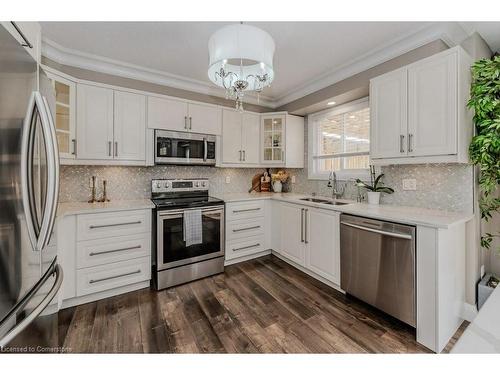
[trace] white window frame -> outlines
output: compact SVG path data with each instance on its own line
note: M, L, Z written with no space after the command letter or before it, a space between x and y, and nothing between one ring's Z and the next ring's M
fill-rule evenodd
M368 96L363 98L347 103L334 108L330 108L310 115L307 118L308 134L308 179L315 180L328 180L330 172L317 172L315 166L315 160L314 155L317 155L318 141L317 134L317 120L324 117L358 110L369 107L369 100ZM369 180L370 176L369 169L352 169L348 170L336 171L337 178L341 180L349 180L356 179Z

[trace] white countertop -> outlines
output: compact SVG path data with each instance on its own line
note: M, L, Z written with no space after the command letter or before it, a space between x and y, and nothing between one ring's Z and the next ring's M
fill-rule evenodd
M414 225L419 225L438 228L448 228L454 225L466 222L473 218L473 215L456 212L437 210L406 206L386 205L372 205L365 203L358 203L349 200L339 199L340 202L346 202L350 203L346 205L333 206L320 203L310 202L299 200L310 195L290 193L234 193L217 195L218 198L222 199L226 202L236 202L263 199L272 199L294 203L351 214L372 218L385 220ZM328 197L317 196L314 198L327 199L332 199Z
M500 353L500 324L499 320L500 304L500 287L497 287L490 296L481 309L476 317L467 328L452 349L450 353Z
M151 200L147 199L141 200L120 200L103 203L69 202L59 203L57 211L57 217L61 217L67 215L85 214L88 213L105 212L140 209L150 209L155 207Z

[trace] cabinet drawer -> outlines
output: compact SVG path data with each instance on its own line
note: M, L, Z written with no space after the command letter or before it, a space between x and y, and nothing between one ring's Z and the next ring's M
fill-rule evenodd
M229 243L234 240L245 239L252 236L264 235L264 221L258 218L257 219L245 220L237 220L228 222L226 226L226 238Z
M146 257L100 266L77 270L77 296L81 296L116 288L132 284L150 279L151 265L151 257Z
M226 213L227 221L242 219L246 219L265 216L265 205L263 199L258 201L251 201L245 202L231 203L226 205Z
M95 266L122 261L151 255L151 251L150 247L151 237L149 233L143 233L143 234L123 236L118 238L114 237L102 239L83 241L77 243L77 269L88 267Z
M79 215L77 218L77 241L120 236L134 234L150 232L150 225L151 215L150 210L136 210L132 211L126 211Z
M265 236L252 236L254 237L249 237L242 240L227 242L225 254L225 259L228 260L257 253L262 251L267 250L265 244Z

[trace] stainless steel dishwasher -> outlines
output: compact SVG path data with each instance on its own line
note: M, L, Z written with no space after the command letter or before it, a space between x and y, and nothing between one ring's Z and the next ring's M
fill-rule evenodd
M341 288L348 293L414 327L416 326L415 262L415 227L350 215L342 214L341 219L340 239L341 243Z

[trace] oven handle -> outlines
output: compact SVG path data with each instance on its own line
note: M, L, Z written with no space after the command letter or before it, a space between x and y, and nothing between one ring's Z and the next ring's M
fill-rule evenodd
M181 210L175 210L169 211L171 210L162 211L158 211L158 217L162 217L171 216L169 217L176 216L182 216L183 212L187 210L193 210L198 208L189 208L191 209ZM225 210L223 206L217 206L213 208L201 209L202 213L213 212L215 212L220 211L221 213Z
M204 152L203 161L205 162L207 161L208 153L208 145L207 138L203 138L204 146Z

